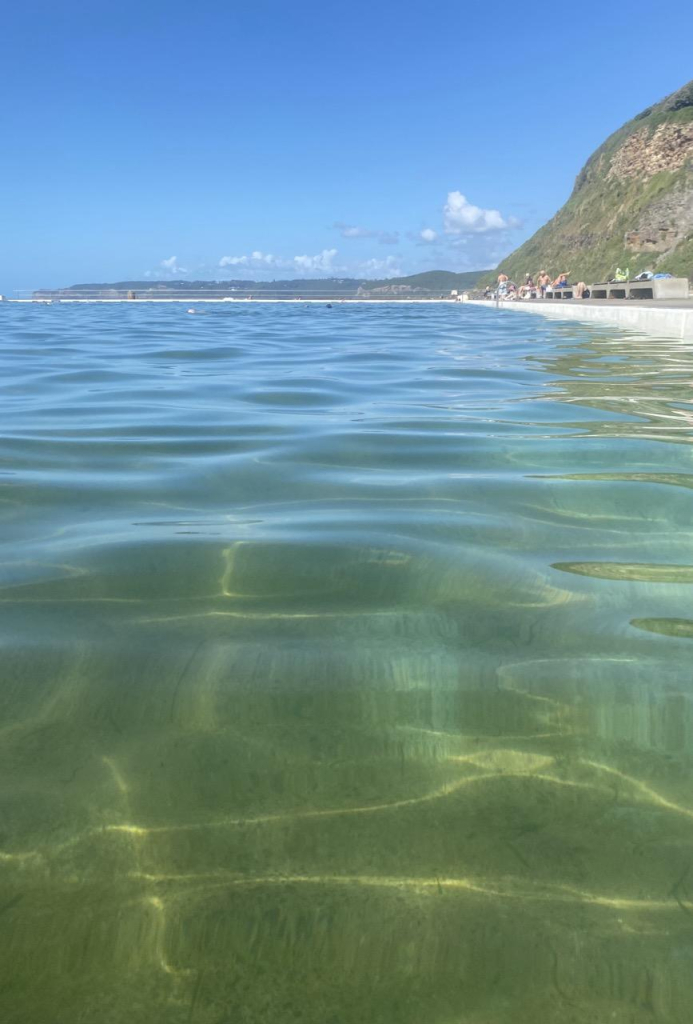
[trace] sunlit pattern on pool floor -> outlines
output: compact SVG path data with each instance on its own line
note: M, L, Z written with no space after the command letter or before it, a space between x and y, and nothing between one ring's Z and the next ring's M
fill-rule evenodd
M600 1024L689 1024L693 1002L693 494L693 350L681 344L461 307L216 308L197 318L172 308L6 307L0 310L0 780L0 1020L5 1024Z

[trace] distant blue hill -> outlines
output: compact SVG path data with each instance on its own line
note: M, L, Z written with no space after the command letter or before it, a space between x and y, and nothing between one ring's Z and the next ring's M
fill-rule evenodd
M237 297L323 297L327 298L384 297L428 297L436 295L448 295L451 291L473 287L487 271L480 270L458 274L447 271L432 271L405 277L377 280L345 278L298 279L263 282L243 280L213 281L206 280L196 281L179 280L172 281L129 280L107 283L82 283L59 289L40 289L32 293L35 298L109 298L126 297L130 292L141 298L184 297L188 298Z

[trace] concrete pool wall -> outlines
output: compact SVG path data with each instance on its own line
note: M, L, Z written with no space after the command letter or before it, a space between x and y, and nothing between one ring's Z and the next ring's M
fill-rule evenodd
M501 302L498 309L503 312L508 311L533 313L556 319L603 323L658 336L693 341L693 302L672 302L665 305L652 305L651 301L636 302L630 301L619 303L612 301L601 303L592 300L571 302L543 300L529 301L517 300ZM468 300L470 304L496 309L496 300Z

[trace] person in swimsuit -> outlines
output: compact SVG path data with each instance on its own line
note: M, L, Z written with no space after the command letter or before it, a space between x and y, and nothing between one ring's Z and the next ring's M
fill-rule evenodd
M540 289L542 299L545 297L546 289L550 286L551 282L550 276L545 270L540 272L538 278L538 285Z

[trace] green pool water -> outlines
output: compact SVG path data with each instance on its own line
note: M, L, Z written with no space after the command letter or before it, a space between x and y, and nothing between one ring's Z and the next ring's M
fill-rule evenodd
M180 306L17 306L0 310L0 1021L10 1024L690 1024L693 989L693 350L683 343L465 306L404 304L385 306L212 306L192 317Z

